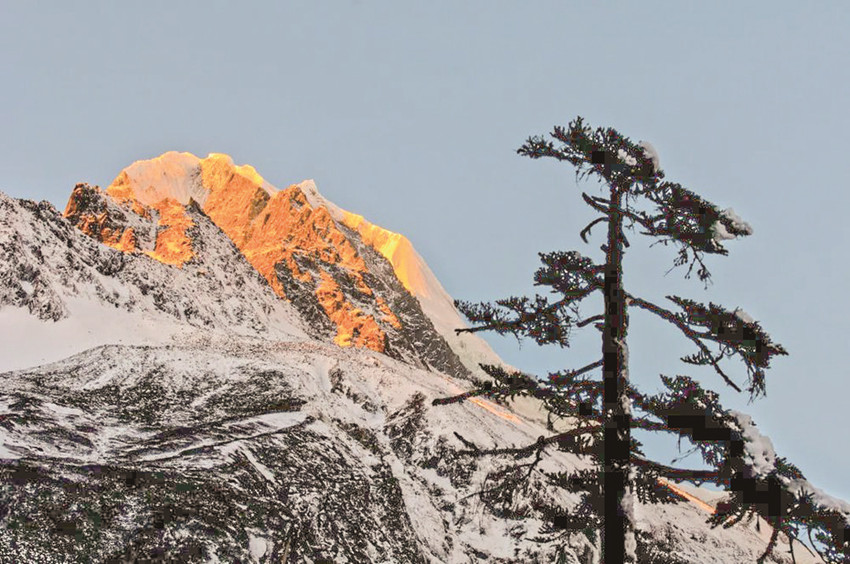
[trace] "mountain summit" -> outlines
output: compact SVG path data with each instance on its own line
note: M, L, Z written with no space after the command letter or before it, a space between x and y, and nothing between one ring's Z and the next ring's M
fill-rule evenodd
M481 339L455 335L453 329L464 325L446 292L406 237L381 228L324 200L311 179L278 191L249 165L235 165L229 156L215 153L201 159L189 153L168 152L154 159L138 161L123 170L104 191L82 184L75 187L63 215L83 232L101 242L126 253L142 253L158 261L179 268L196 258L198 242L192 213L202 213L224 233L279 297L294 303L315 336L331 336L338 346L364 347L399 358L410 359L460 377L478 370L479 361L496 362L497 358ZM451 349L467 351L463 360ZM463 346L447 347L446 342Z

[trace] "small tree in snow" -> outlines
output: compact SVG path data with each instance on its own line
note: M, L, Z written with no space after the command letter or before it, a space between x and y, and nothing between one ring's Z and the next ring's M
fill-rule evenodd
M596 177L606 188L605 198L582 193L583 201L601 215L579 232L585 243L594 225L602 223L608 229L599 264L577 252L540 253L543 266L535 274L535 285L548 286L557 299L540 296L502 299L491 303L455 302L475 326L457 332L491 331L534 339L538 344L568 345L571 330L593 326L602 332L602 358L584 367L550 374L544 381L494 366L481 366L493 379L460 396L435 400L435 404L453 403L478 394L501 400L523 395L539 398L549 413L550 425L554 419L578 420L581 424L569 431L540 438L536 444L514 449L481 450L473 446L467 453L480 455L510 452L520 457L537 453L534 463L522 465L527 479L548 444L590 455L602 472L566 472L545 474L550 483L571 491L585 491L583 504L570 515L556 508L543 508L550 518L549 532L564 534L602 529L602 551L605 562L637 562L638 551L633 512L636 495L645 501L663 501L658 479L710 481L725 487L732 493L712 518L712 523L728 525L755 511L774 524L774 534L761 560L773 549L780 531L794 539L803 528L816 535L831 562L847 562L850 507L814 489L794 466L777 456L746 415L722 409L716 393L704 389L688 376L661 377L667 392L653 396L643 395L629 378L627 337L629 309L634 307L657 316L676 327L697 349L680 360L688 364L710 366L726 385L739 392L744 391L721 363L735 356L746 368L746 388L751 400L765 393L765 372L773 356L788 354L753 319L740 309L730 310L714 303L704 304L677 296L666 297L678 310L668 309L626 291L623 281L623 255L629 243L624 231L637 228L663 245L674 244L678 252L673 266L687 266L686 279L695 270L706 286L711 276L703 260L705 254L728 254L722 242L752 233L752 228L730 209L723 210L677 183L665 181L656 151L647 142L635 143L612 128L591 130L580 116L566 128L556 127L551 135L559 145L540 137L530 137L517 153L532 158L551 157L575 166L577 179ZM648 460L630 434L632 427L676 434L692 441L713 470L686 470ZM603 295L603 310L582 318L579 303L597 291ZM589 376L601 367L601 382Z

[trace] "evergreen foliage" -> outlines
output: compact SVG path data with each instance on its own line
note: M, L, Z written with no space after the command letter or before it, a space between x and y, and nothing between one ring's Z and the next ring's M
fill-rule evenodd
M586 366L552 373L545 380L496 366L481 365L492 381L479 382L475 389L455 397L436 399L433 404L448 404L481 395L501 402L525 395L539 399L548 413L550 435L524 447L483 450L463 439L471 456L510 455L517 459L535 456L534 460L490 476L496 484L486 490L491 500L512 494L532 474L544 449L555 447L590 457L598 470L541 472L548 484L570 492L582 492L582 501L568 513L561 507L537 507L549 519L538 540L568 539L578 533L597 543L600 529L605 562L634 561L648 549L635 531L631 509L636 497L642 502L663 503L678 499L662 480L708 482L724 487L730 494L708 521L714 526L730 526L749 515L758 514L775 528L761 561L774 549L779 533L797 539L803 530L815 541L827 563L850 563L850 511L812 486L795 466L783 458L753 454L764 446L749 417L723 408L718 393L703 388L691 376L660 376L666 392L644 396L629 379L626 340L630 307L654 314L674 326L696 346L697 351L680 359L684 364L710 366L728 386L740 393L742 389L720 363L734 357L744 364L750 401L766 393L766 372L773 357L788 354L782 346L774 342L760 324L742 312L677 296L666 296L680 311L674 312L626 291L622 284L622 256L629 243L623 230L639 227L658 244L678 246L674 267L687 265L686 279L696 266L698 278L707 286L711 275L703 260L705 254L728 255L722 241L752 234L752 229L730 209L726 211L677 183L665 181L655 151L647 143L636 144L612 128L590 128L580 116L566 127L555 127L550 140L531 136L517 153L532 158L552 157L576 167L576 179L595 178L609 189L608 199L582 193L583 201L601 215L579 232L584 243L599 222L609 227L600 264L576 251L539 253L542 265L534 275L535 285L546 287L557 299L512 297L491 303L456 302L456 306L473 324L456 332L490 331L566 347L572 332L592 325L602 332L602 358ZM647 459L630 434L631 427L666 433L690 440L711 470L680 469ZM587 317L581 315L580 302L598 290L604 296L604 310ZM567 431L555 432L555 421L578 422ZM603 379L591 377L601 367Z

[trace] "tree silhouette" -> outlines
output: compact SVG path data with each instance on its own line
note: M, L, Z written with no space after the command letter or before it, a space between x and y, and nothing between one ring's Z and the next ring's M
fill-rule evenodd
M534 274L535 285L548 287L556 299L539 295L498 300L494 304L457 301L456 306L474 325L456 332L490 331L567 347L573 330L591 326L601 331L602 358L584 367L549 374L546 381L496 366L481 365L494 380L478 382L473 390L454 397L434 400L434 404L454 403L475 396L486 396L500 402L524 395L539 398L548 412L550 432L556 420L578 421L578 425L524 447L483 450L465 440L468 455L536 456L534 461L521 466L522 471L492 477L510 492L535 469L543 449L552 446L588 455L601 471L543 472L550 483L569 491L583 491L583 502L571 514L558 507L538 507L549 519L543 534L567 535L580 531L595 541L595 531L602 530L601 547L605 562L637 562L639 555L634 519L635 501L668 502L672 494L661 486L660 479L718 483L732 493L711 518L711 524L730 526L748 514L761 514L775 529L761 561L774 549L779 532L796 539L802 529L814 534L828 562L849 562L850 506L815 489L792 464L775 455L768 440L757 431L749 416L722 408L718 395L686 376L661 376L666 392L652 396L643 395L629 379L627 334L630 308L637 308L669 322L696 346L696 352L680 359L687 364L710 366L726 385L738 392L744 391L723 365L723 360L735 357L746 367L746 388L751 401L766 392L765 372L774 356L788 354L747 313L672 295L666 297L679 311L673 311L628 292L623 284L623 254L630 245L624 231L638 228L657 243L678 247L674 267L687 265L686 278L695 270L707 289L710 273L703 260L706 254L728 255L724 241L752 234L752 228L730 209L724 210L677 183L666 181L654 148L646 142L635 143L612 128L589 128L580 116L565 128L556 126L550 136L559 143L533 136L516 152L534 159L550 157L574 166L577 180L595 176L607 189L606 198L582 192L582 200L600 215L581 230L580 236L586 244L595 224L607 224L603 262L597 263L575 251L539 253L543 266ZM689 470L664 465L646 458L631 434L632 428L676 434L694 443L711 470ZM597 291L603 295L603 310L587 317L580 316L580 302ZM601 382L589 376L601 367ZM633 407L643 413L634 417Z

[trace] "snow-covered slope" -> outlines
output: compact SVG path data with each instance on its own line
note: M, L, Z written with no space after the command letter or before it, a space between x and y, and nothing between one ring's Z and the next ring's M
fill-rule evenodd
M40 368L5 374L0 392L0 440L7 463L0 465L5 527L0 528L0 562L26 561L59 562L84 550L92 561L129 561L154 555L161 561L290 562L553 562L559 542L534 542L544 518L534 507L546 501L570 508L579 498L550 489L538 470L512 500L475 495L487 486L487 477L512 462L502 457L468 457L457 434L482 448L532 442L545 430L521 418L506 418L470 403L431 408L430 400L453 392L453 379L438 377L375 352L312 342L257 343L206 336L163 347L104 346ZM764 537L747 526L708 530L702 510L686 502L639 508L640 525L654 536L641 538L644 553L668 556L655 562L752 562L765 545ZM545 453L541 469L580 468L587 464L576 456L553 448ZM580 535L567 542L567 562L594 562L594 548ZM797 562L811 562L798 544Z
M199 331L219 331L278 340L306 337L303 323L291 304L277 298L262 278L235 249L232 243L202 214L190 209L195 226L196 259L179 269L141 255L128 255L99 243L75 229L48 203L13 199L0 192L0 371L23 368L58 359L94 346L106 344L156 344L168 342L174 335Z

